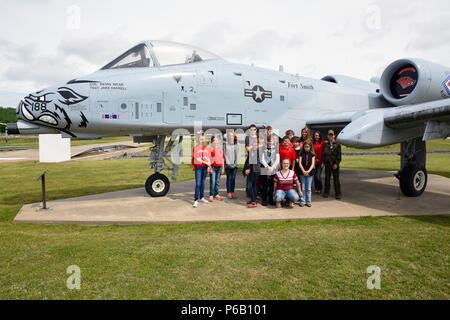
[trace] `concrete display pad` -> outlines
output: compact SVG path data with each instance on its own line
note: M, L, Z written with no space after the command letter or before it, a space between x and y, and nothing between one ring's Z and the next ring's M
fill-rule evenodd
M238 199L234 200L225 199L206 204L200 203L198 208L192 208L194 193L194 181L172 183L170 192L167 196L159 198L150 198L142 188L48 202L48 206L53 208L49 211L38 211L40 203L25 205L13 220L17 223L84 224L92 225L111 224L119 225L157 223L183 223L213 221L250 221L255 222L280 220L357 218L369 216L426 215L450 215L450 179L435 175L429 175L427 189L421 197L409 198L402 195L392 172L342 170L341 177L343 195L342 200L335 200L332 192L327 199L315 194L312 195L312 208L296 206L292 209L259 206L255 208L247 208L243 175L238 173L236 186ZM220 193L225 197L225 177L222 175ZM209 177L206 181L205 196L209 195Z

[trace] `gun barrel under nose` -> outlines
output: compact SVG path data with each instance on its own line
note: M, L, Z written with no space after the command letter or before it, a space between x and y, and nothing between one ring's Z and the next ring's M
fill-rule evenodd
M9 135L15 134L16 135L28 135L39 134L54 133L58 133L58 131L54 129L45 127L31 123L19 119L17 123L7 123L6 126L6 130Z

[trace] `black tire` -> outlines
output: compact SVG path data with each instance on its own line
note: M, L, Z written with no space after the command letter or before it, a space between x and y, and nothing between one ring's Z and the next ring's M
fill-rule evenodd
M417 197L421 195L424 191L426 187L427 183L427 172L425 168L416 164L408 164L402 171L400 175L400 188L402 192L405 196L412 197Z
M170 188L170 182L168 178L164 175L159 173L155 173L148 177L146 181L145 186L146 191L150 196L155 197L161 197L166 195Z

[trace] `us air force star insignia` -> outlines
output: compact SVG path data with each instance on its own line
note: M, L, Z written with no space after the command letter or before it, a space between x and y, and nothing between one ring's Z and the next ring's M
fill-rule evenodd
M244 94L244 96L248 97L252 97L255 102L259 103L263 102L266 98L272 98L272 91L264 90L264 88L258 85L256 85L251 89L245 89Z

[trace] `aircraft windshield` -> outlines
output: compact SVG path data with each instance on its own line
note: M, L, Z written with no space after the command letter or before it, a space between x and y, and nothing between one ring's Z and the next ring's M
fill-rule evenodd
M132 68L153 67L153 65L149 51L145 44L140 44L127 51L123 54L106 65L101 69L104 69Z
M217 59L221 58L211 53L204 50L182 44L162 41L151 41L152 47L155 57L158 61L160 66L164 66L193 63L203 61Z

